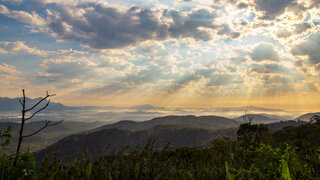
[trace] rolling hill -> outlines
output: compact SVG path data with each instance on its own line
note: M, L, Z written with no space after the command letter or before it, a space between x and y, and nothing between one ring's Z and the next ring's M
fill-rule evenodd
M172 148L198 146L207 146L212 140L226 137L229 138L235 137L239 123L231 119L217 116L166 116L162 117L154 118L148 121L139 122L131 121L122 121L112 124L105 125L82 133L72 135L64 138L50 146L36 153L36 156L41 159L44 155L53 150L57 150L58 156L67 161L71 160L80 155L82 151L85 151L92 155L99 153L105 154L120 150L125 147L128 147L128 151L132 151L137 147L144 147L149 140L155 140L155 147L159 149L170 143Z
M296 118L296 120L306 121L310 121L310 118L315 115L319 115L320 117L320 112L316 112L314 113L310 113L304 114Z
M263 114L246 114L248 115L243 115L236 118L233 118L233 120L237 120L236 121L241 123L245 122L244 120L245 116L253 116L253 118L252 123L257 124L262 123L266 123L264 124L268 123L277 122L281 121L280 117L276 116L269 115Z
M127 120L118 122L113 124L109 124L90 131L95 131L103 129L110 129L115 128L129 130L133 131L146 129L159 125L178 125L183 127L196 128L201 128L205 129L214 130L232 128L237 128L239 125L239 123L231 119L223 117L217 116L196 116L191 115L187 116L167 116L154 118L150 120L146 121L139 122Z
M68 136L48 147L35 153L35 155L38 160L42 159L45 155L51 152L55 152L64 162L68 162L80 156L83 151L87 152L90 157L94 158L101 155L110 154L120 151L125 150L125 152L129 152L141 147L141 148L145 147L149 140L154 140L154 146L156 149L160 149L164 147L169 143L170 148L201 146L208 146L214 139L231 138L235 137L236 133L236 129L229 129L213 130L183 127L176 125L158 125L148 129L133 131L121 129L103 129L89 133L84 133Z

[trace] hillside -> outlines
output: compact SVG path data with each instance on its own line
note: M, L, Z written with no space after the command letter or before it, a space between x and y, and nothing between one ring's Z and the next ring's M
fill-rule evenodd
M306 124L308 122L304 121L298 121L291 120L287 121L284 121L276 122L268 124L267 125L268 128L273 132L280 130L286 127L295 127Z
M87 123L83 122L65 121L53 127L49 127L45 129L39 133L35 135L25 139L22 146L22 150L25 151L29 150L32 151L36 151L46 147L49 145L54 143L64 137L72 134L81 132L89 129L94 128L102 124L102 122L93 122ZM20 123L6 122L0 122L0 130L1 130L9 126L13 127L12 128L12 136L10 146L6 147L4 150L9 152L13 152L15 150L18 139L18 133L20 129ZM31 122L26 124L24 130L24 134L29 134L34 132L42 127L46 123L43 121L37 121Z
M276 116L269 115L263 114L245 114L247 115L243 115L236 118L233 118L233 120L237 120L236 121L241 123L245 122L244 120L245 116L253 116L253 118L252 123L257 124L262 123L266 123L264 124L268 123L277 122L281 121L280 117Z
M52 151L57 152L57 156L67 162L80 156L83 151L87 151L92 158L98 155L111 154L121 150L128 147L127 151L132 151L139 147L143 147L147 144L149 140L154 140L155 144L154 143L155 148L160 149L167 145L169 142L171 148L200 146L207 146L215 139L221 139L226 137L231 138L235 137L236 133L236 129L212 130L182 127L175 125L158 125L148 129L133 131L121 129L104 129L89 133L84 133L68 136L47 148L35 153L35 156L39 159L43 158L44 156Z
M314 113L310 113L304 114L296 118L296 120L306 121L310 121L310 118L315 115L320 115L320 112L316 112Z
M239 125L239 123L231 119L223 117L215 116L194 116L191 115L187 116L167 116L154 118L150 120L146 121L139 122L126 120L127 121L122 121L112 124L110 124L103 126L91 131L95 131L103 129L110 129L115 128L135 131L138 130L148 129L149 128L160 125L178 125L183 127L196 128L201 128L205 129L214 130L230 128L237 128Z

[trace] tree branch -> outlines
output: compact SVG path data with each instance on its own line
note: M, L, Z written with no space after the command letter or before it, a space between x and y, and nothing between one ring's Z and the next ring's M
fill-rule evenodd
M53 95L48 94L48 91L46 91L46 96L39 101L32 107L24 111L26 112L30 111L36 107L43 101L45 100L49 97L55 96L57 94L51 94Z
M23 104L20 98L19 100L20 103L23 107Z
M28 120L34 117L35 115L43 110L48 107L48 106L50 102L50 100L49 100L46 105L34 113L28 118L27 118L24 120Z
M51 124L50 125L51 121L45 121L45 125L38 130L33 133L26 135L25 135L21 137L26 138L34 135L38 133L47 127L54 126L58 124L63 122L65 120L61 120L55 123Z

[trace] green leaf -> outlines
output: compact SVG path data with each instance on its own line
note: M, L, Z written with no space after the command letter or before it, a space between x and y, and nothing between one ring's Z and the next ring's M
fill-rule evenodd
M292 180L290 176L290 174L288 166L287 161L286 161L282 159L281 162L281 179L284 180Z
M135 170L134 168L135 176L135 180L137 180L139 175L140 170L139 163L136 163Z
M91 161L89 161L86 168L86 173L87 179L89 179L91 175L92 169L92 165Z
M230 169L227 161L225 161L226 176L226 179L229 180L234 180L235 178L235 177L230 171Z
M105 180L112 180L112 177L108 167L105 169Z

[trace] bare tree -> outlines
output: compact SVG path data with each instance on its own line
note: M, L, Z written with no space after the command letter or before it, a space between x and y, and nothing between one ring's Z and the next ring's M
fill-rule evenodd
M245 123L247 123L251 124L254 118L254 115L252 114L248 114L246 109L242 117Z
M55 94L49 94L47 90L46 95L46 96L42 98L30 108L27 109L26 106L26 100L25 91L26 90L22 89L23 95L23 100L19 99L19 101L22 106L22 113L21 124L19 134L19 138L17 147L16 152L16 157L14 162L14 166L18 165L17 164L17 160L19 155L21 144L24 138L30 137L38 133L44 129L51 126L54 126L64 121L65 120L61 120L57 122L53 122L46 120L45 119L45 123L41 128L34 132L29 134L25 135L23 133L25 122L29 121L31 119L37 114L45 109L49 106L50 100L48 100L46 104L37 110L32 113L31 114L29 117L26 117L26 113L30 112L36 108L38 108L42 102L49 98L50 97L55 96Z

